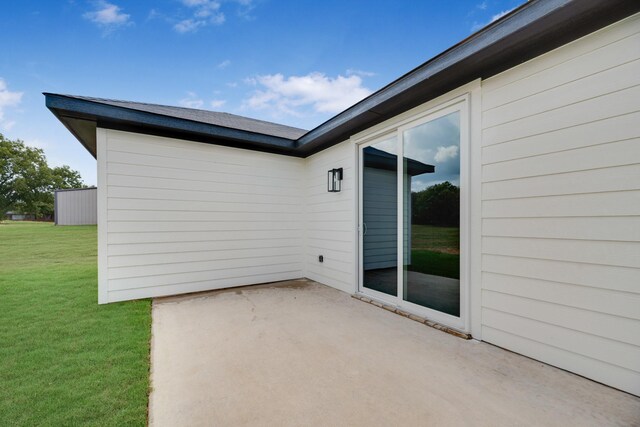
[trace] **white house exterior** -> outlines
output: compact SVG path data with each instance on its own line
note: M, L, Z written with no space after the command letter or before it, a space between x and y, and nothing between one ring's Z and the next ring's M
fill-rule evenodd
M95 152L98 164L99 303L103 303L231 287L305 277L349 293L361 293L471 334L477 338L640 396L640 16L631 2L619 2L629 13L597 29L487 77L477 77L307 155L289 155L179 138L95 120ZM395 296L363 287L365 261L362 195L365 185L373 185L362 163L362 149L383 140L402 148L411 129L454 113L459 120L460 256L459 316L452 315L406 301L407 269L398 269L399 284L405 279L405 295L399 285ZM407 264L411 252L401 249L411 234L403 224L411 197L398 173L397 191L387 193L390 219L395 215L396 264ZM540 9L563 2L532 1L491 27L499 30L520 14L539 12L536 23L546 20ZM74 117L52 99L50 106L66 125L81 135L83 117ZM327 170L343 168L342 191L327 192ZM393 267L394 251L386 255L387 267ZM84 99L93 105L102 101ZM605 8L605 2L591 2Z

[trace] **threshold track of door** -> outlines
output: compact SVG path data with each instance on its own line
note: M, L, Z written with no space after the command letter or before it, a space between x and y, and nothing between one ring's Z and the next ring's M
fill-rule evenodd
M422 323L428 326L466 340L472 339L471 334L462 332L420 316L418 316L400 309L393 305L385 304L379 301L373 299L361 293L356 293L351 295L352 297L361 301L375 306L410 319L417 322Z

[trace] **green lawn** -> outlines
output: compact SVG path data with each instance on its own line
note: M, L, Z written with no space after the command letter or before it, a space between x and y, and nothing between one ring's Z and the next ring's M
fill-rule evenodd
M146 425L149 382L150 304L148 300L98 306L97 301L96 226L78 226L56 227L50 223L0 222L0 425L49 426L96 425L102 426Z
M411 241L412 249L417 250L427 250L444 253L455 254L459 254L459 249L460 229L457 227L444 227L425 225L418 225L414 224L411 229L412 231Z
M460 260L459 249L459 228L449 227L440 227L425 225L412 225L412 263L409 267L409 270L434 275L458 279L460 274L459 265Z
M459 255L423 250L412 250L412 264L407 268L411 271L415 271L427 274L451 278L458 279L460 274L459 265L460 259Z

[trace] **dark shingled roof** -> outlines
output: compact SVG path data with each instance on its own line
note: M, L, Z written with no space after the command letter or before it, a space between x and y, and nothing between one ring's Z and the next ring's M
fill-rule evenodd
M219 126L234 129L295 140L307 133L307 130L297 128L275 123L249 118L228 113L182 107L136 102L100 98L83 96L67 95L62 95L66 97L78 99L156 114Z

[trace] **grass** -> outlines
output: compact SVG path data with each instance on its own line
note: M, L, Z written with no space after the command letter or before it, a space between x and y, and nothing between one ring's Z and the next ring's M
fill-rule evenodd
M0 222L0 425L50 426L73 425L116 426L146 424L149 382L150 302L146 300L98 306L97 301L96 226L77 226L57 227L50 223Z
M444 227L425 225L419 225L413 224L411 227L412 233L411 240L412 249L417 250L427 250L437 252L459 255L460 230L458 227Z
M440 227L425 225L412 225L412 264L408 267L410 271L415 271L427 274L459 279L460 272L459 265L460 261L459 248L459 237L460 233L459 228L449 227Z
M438 252L422 250L412 250L412 264L407 268L411 271L415 271L427 274L451 278L458 279L460 275L459 262L459 255L450 254Z

